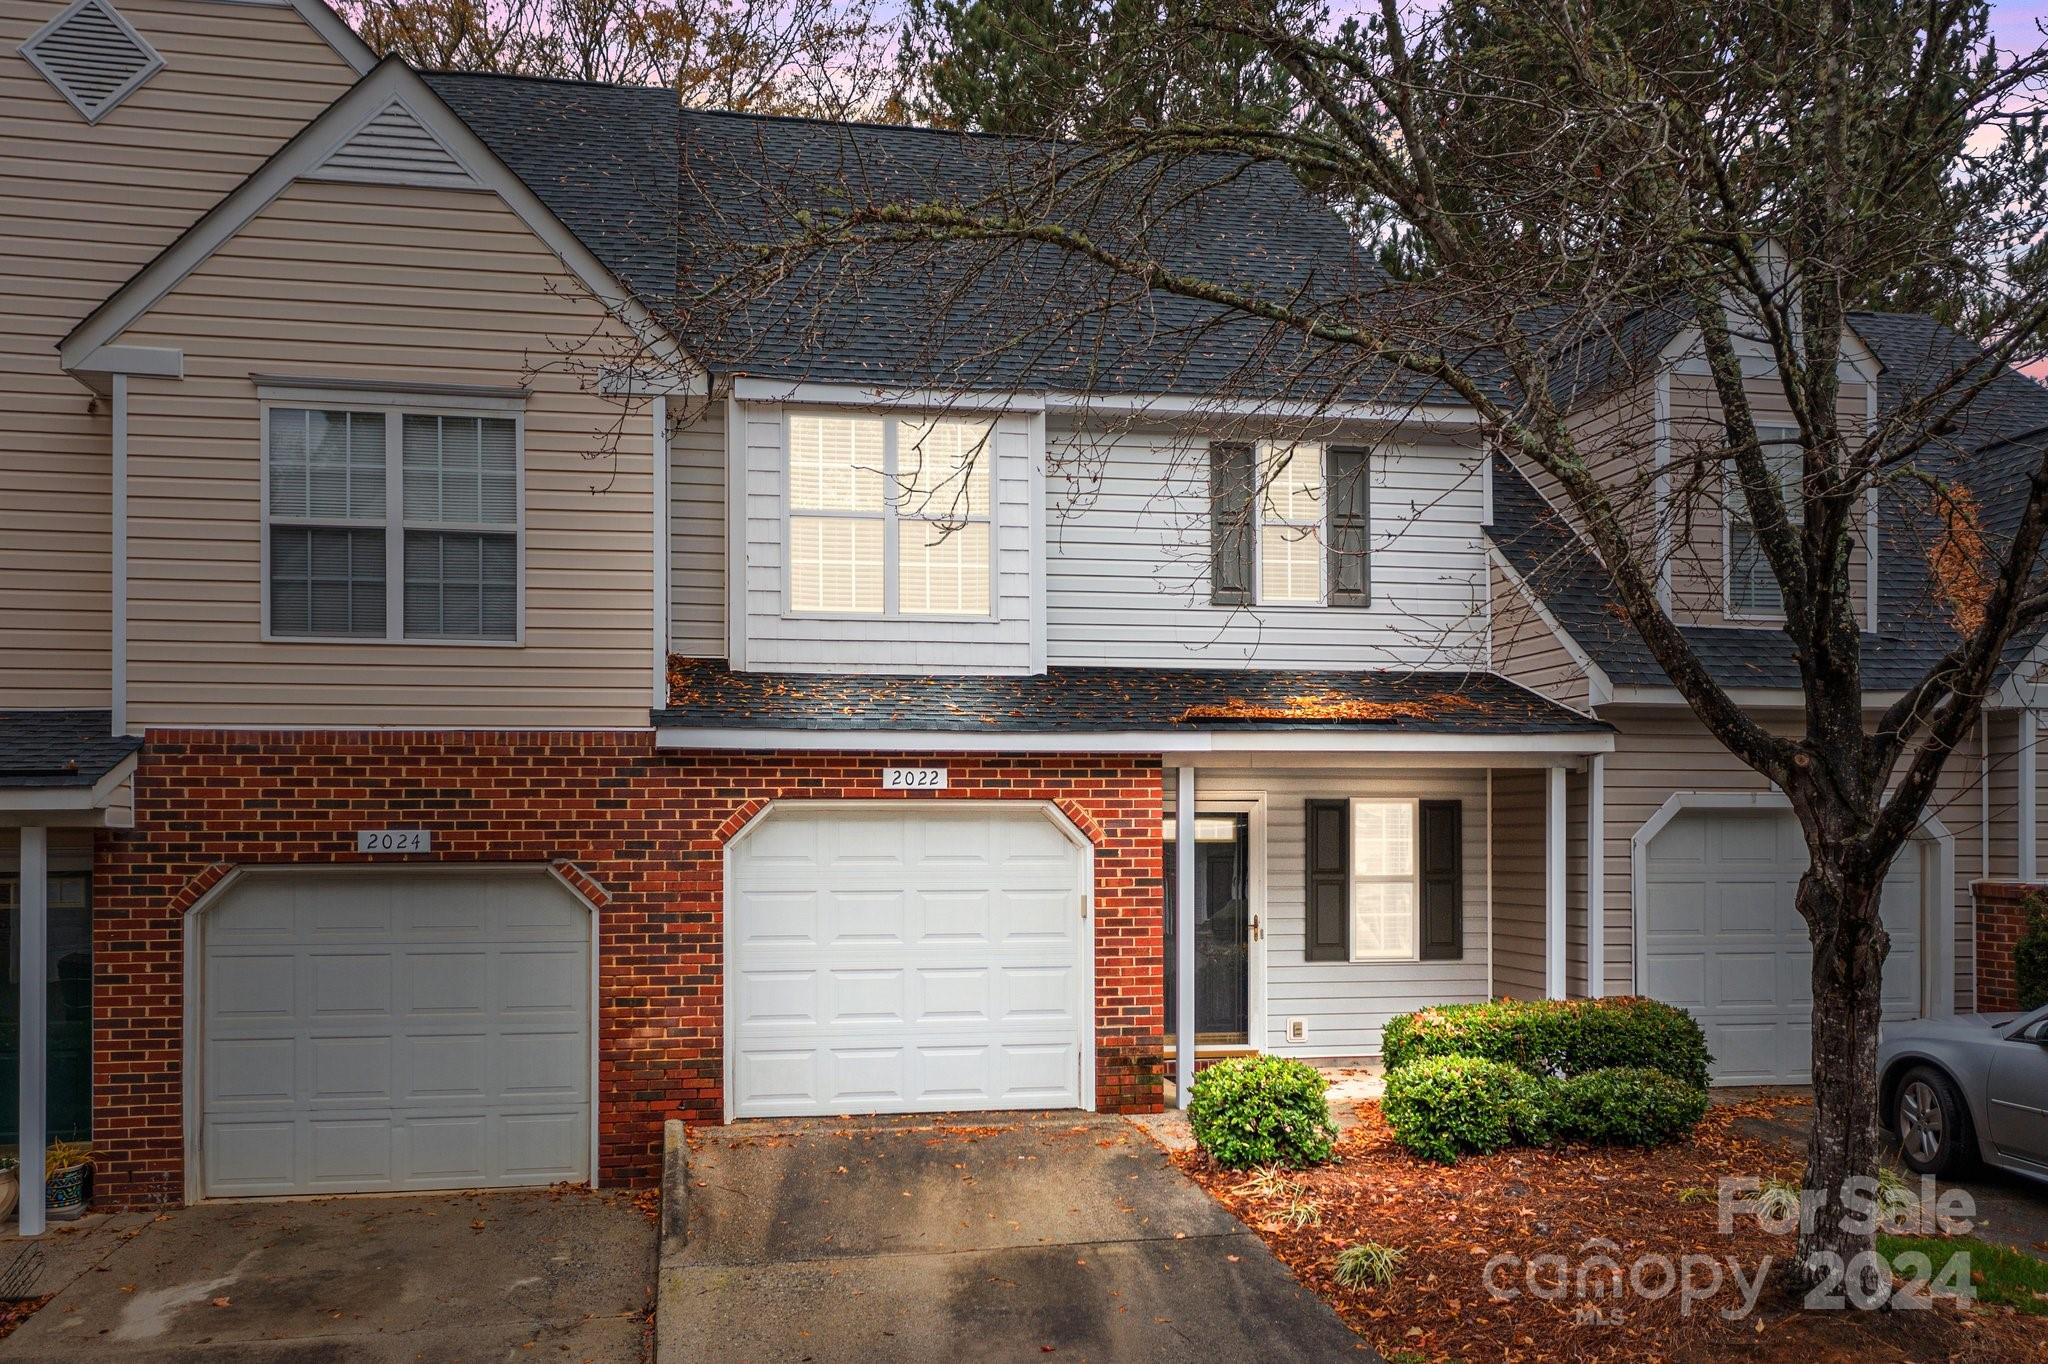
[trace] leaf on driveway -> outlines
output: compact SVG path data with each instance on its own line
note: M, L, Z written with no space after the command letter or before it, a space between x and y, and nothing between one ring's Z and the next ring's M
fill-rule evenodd
M231 1298L227 1296L218 1296L211 1299L211 1306L218 1309L223 1309L231 1307Z

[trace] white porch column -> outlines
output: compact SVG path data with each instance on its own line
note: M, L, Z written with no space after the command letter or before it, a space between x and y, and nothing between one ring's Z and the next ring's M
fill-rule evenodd
M1589 758L1587 789L1587 991L1588 997L1599 998L1606 994L1604 950L1604 756L1596 754Z
M1566 772L1562 766L1551 766L1547 771L1545 810L1545 847L1544 870L1545 900L1545 993L1548 998L1561 999L1568 995L1567 959Z
M2035 710L2023 709L2018 712L2019 735L2018 744L2016 819L2018 878L2026 883L2036 881L2038 872L2037 833L2037 792L2038 776L2037 757L2039 718Z
M669 631L672 596L671 586L670 487L667 398L657 393L650 401L653 501L653 592L651 702L654 709L665 709L669 703L668 680Z
M1195 1067L1195 960L1196 774L1193 765L1177 767L1176 809L1175 946L1176 1017L1173 1021L1176 1053L1177 1103L1184 1108L1190 1103Z
M44 1231L47 1070L47 833L42 826L22 826L19 831L20 980L19 997L19 1229L22 1236L38 1236Z

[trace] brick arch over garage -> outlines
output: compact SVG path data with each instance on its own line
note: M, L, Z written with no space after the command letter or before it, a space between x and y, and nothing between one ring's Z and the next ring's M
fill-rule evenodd
M598 1151L603 1182L645 1181L657 1173L662 1119L720 1120L723 1065L723 855L726 842L754 811L775 800L1028 800L1053 803L1094 847L1096 1104L1106 1111L1149 1111L1160 1105L1164 1019L1161 971L1160 769L1156 760L1124 755L918 755L919 765L947 765L950 786L940 793L882 792L884 756L832 753L684 754L656 752L648 732L424 733L158 731L149 736L136 777L136 827L102 834L95 865L94 1139L103 1163L95 1178L109 1202L175 1201L184 1186L182 1097L183 913L235 866L385 861L548 863L602 909L599 946ZM434 833L431 854L377 859L354 851L358 828L425 827Z

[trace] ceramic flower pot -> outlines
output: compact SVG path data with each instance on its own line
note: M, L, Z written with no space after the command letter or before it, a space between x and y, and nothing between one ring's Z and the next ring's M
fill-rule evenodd
M48 1175L46 1179L46 1215L51 1220L65 1221L78 1219L83 1215L89 1186L90 1164L77 1164L57 1173Z

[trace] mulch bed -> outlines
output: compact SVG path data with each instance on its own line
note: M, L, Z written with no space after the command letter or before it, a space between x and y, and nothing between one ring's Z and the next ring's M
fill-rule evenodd
M1390 1360L1531 1361L1796 1361L1800 1364L2048 1360L2048 1331L2040 1318L1935 1298L1927 1310L1808 1312L1774 1284L1766 1284L1747 1315L1729 1269L1731 1258L1752 1281L1765 1260L1781 1265L1793 1250L1793 1237L1768 1234L1750 1217L1737 1217L1733 1235L1720 1233L1714 1188L1721 1176L1798 1177L1796 1157L1737 1128L1804 1100L1761 1099L1713 1108L1690 1142L1658 1149L1511 1150L1442 1167L1419 1160L1396 1145L1376 1103L1359 1105L1359 1124L1342 1136L1332 1165L1293 1174L1291 1191L1260 1189L1244 1174L1213 1167L1199 1151L1177 1153L1175 1163L1256 1231L1302 1281ZM1713 1256L1726 1276L1718 1292L1685 1305L1676 1289L1652 1298L1662 1271L1647 1268L1640 1281L1646 1291L1596 1296L1590 1289L1606 1281L1596 1264L1584 1295L1576 1290L1582 1265L1601 1253L1627 1271L1644 1256ZM1339 1250L1372 1241L1401 1250L1400 1270L1385 1288L1339 1287L1332 1268ZM1488 1291L1487 1265L1503 1251L1523 1257L1493 1270L1493 1283L1520 1293L1505 1302ZM1306 1194L1319 1218L1296 1226L1282 1211ZM1568 1292L1548 1291L1559 1279L1557 1267L1539 1256L1561 1256ZM1709 1275L1703 1260L1693 1270L1702 1290ZM1530 1292L1529 1262L1544 1295Z

